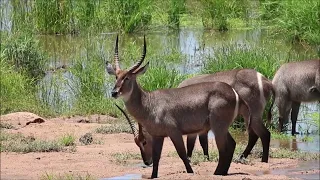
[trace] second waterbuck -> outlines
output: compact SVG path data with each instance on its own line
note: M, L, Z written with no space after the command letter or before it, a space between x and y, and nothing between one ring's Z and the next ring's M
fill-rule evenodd
M273 78L272 83L274 87L276 92L276 96L275 103L277 105L279 112L279 131L283 131L283 124L288 122L289 114L291 110L292 131L291 129L292 136L293 135L297 134L296 129L296 123L301 102L305 102L320 101L320 59L314 60L308 60L296 62L292 62L284 64L280 67Z
M215 135L216 142L219 153L219 158L218 165L214 173L216 175L226 175L230 166L236 144L229 132L228 129L239 112L244 116L249 117L251 116L249 108L230 85L221 82L201 83L181 88L163 89L150 92L143 90L137 82L136 78L147 70L148 64L141 66L145 58L146 52L146 43L144 37L144 44L142 57L137 63L127 70L120 70L118 52L118 37L117 37L115 49L115 66L108 64L107 69L108 73L116 76L116 80L115 85L111 93L114 98L122 97L126 108L139 124L141 124L152 137L152 152L153 168L151 178L158 178L158 167L162 149L164 138L169 137L173 143L178 154L185 166L188 173L194 173L188 160L185 147L182 136L184 134L190 134L206 132L211 129ZM250 118L249 118L248 127L250 127Z

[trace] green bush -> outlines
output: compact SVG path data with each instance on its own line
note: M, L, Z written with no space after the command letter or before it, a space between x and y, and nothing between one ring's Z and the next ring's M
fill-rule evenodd
M275 34L285 35L287 39L293 42L306 42L312 44L320 44L320 22L319 24L320 16L320 2L317 0L261 0L261 15L262 19L269 20Z
M129 33L139 30L143 30L144 29L148 26L151 21L151 1L149 0L129 0L131 1L123 0L107 0L106 3L104 11L105 13L105 18L108 18L106 24L107 22L107 26L113 30L119 31L120 30Z
M11 65L13 65L17 71L21 73L26 75L36 81L44 77L46 56L45 53L40 50L38 43L32 35L28 34L15 34L6 39L6 40L3 44L3 48L1 54L3 59Z
M164 66L153 66L151 65L145 74L139 77L139 82L144 89L148 91L151 91L159 89L169 88L173 88L177 87L180 82L184 79L184 76L180 74L177 70L173 69L170 69Z
M34 7L32 8L36 24L36 30L41 34L63 34L70 33L71 31L70 23L70 19L72 11L72 1L66 0L35 0L34 3Z
M27 77L15 71L13 67L8 64L5 60L1 58L0 61L0 76L1 74L0 83L0 103L1 101L0 108L0 114L6 114L12 112L27 110L29 111L38 112L38 108L33 92L33 88L30 82L31 80Z
M246 0L231 0L227 1L223 0L201 0L202 6L202 16L203 26L206 28L216 28L220 31L225 31L229 29L230 25L228 21L232 18L236 18L245 19L247 15L247 10L249 2Z

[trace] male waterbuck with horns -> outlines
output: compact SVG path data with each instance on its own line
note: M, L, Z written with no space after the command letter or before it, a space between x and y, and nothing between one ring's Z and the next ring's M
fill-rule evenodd
M247 146L239 158L246 158L250 153L257 141L259 136L262 141L263 151L262 162L268 162L270 139L270 133L267 128L264 127L262 116L267 100L269 99L271 94L273 94L272 103L273 104L275 95L271 81L270 81L254 69L234 69L206 75L201 75L188 79L180 83L178 87L182 87L193 84L204 82L219 81L224 82L230 85L238 92L239 96L247 102L252 112L252 116L251 123L249 130L249 141ZM150 159L152 154L148 153L152 147L152 138L139 123L139 130L132 128L132 131L135 136L135 141L141 152L142 157L146 165L147 165L145 158ZM209 159L208 146L208 140L207 131L202 134L199 134L199 140L205 156ZM197 134L189 134L187 137L187 156L191 158ZM267 119L270 124L271 119L272 104L268 110ZM121 108L119 108L127 118L128 121L131 127L134 127L133 123ZM143 143L143 150L141 147Z
M262 118L265 107L268 100L273 93L272 105L274 100L274 90L272 84L272 82L265 77L260 73L253 69L234 69L210 74L199 75L181 82L178 87L183 87L199 83L207 82L211 82L218 81L226 83L233 87L242 99L247 102L251 110L252 115L251 124L248 128L249 139L248 144L246 148L240 157L241 158L246 158L250 153L252 149L256 143L259 136L261 140L263 147L263 151L262 162L268 162L270 141L270 133L264 124ZM191 157L197 135L198 134L188 135L187 142L187 153L189 157ZM208 155L208 140L207 133L199 134L199 140L202 147L205 155ZM270 124L271 120L271 106L269 110L268 109L267 119Z
M296 123L301 102L305 102L320 101L320 60L318 59L316 60L309 60L297 62L292 62L284 64L280 67L273 78L272 83L274 87L276 92L276 96L275 103L277 105L279 112L279 131L283 131L283 124L288 121L288 117L291 110L292 132L291 130L292 135L297 134L296 129Z
M236 116L240 113L247 117L251 116L249 107L238 95L234 89L230 85L221 82L201 83L181 88L156 90L157 91L147 92L141 88L136 79L138 75L142 74L147 70L148 64L141 66L144 60L146 53L146 43L144 37L144 44L142 57L136 64L127 70L121 70L119 65L118 48L118 37L117 37L115 49L115 68L108 63L107 69L108 73L116 76L116 80L115 85L111 93L113 98L122 97L129 113L134 117L137 122L143 126L152 137L152 151L153 169L151 178L156 178L158 175L158 167L162 149L164 137L170 137L180 158L182 159L188 173L194 173L189 163L183 141L182 135L206 132L211 129L215 135L216 142L219 153L219 162L214 174L219 175L226 175L230 166L236 143L230 134L228 129ZM248 127L250 127L250 118L247 118Z

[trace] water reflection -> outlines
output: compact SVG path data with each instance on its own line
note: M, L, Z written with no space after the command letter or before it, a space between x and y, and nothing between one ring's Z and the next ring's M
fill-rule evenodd
M314 180L318 180L319 178L320 163L319 160L314 160L310 161L305 161L299 162L297 167L288 168L280 169L268 170L264 171L252 172L257 176L258 176L262 174L285 175L289 177L303 179Z
M99 180L120 180L118 179L125 180L138 179L142 179L142 175L140 174L125 174L127 175L113 177L109 178L103 178Z
M301 151L310 152L320 152L320 138L318 134L311 134L309 135L297 135L293 138L283 139L271 139L270 143L270 147L273 148L282 148L289 149L293 151L297 150ZM248 140L248 135L243 132L238 132L234 134L231 134L237 143L247 144ZM214 138L214 134L210 130L208 134L209 139L210 139ZM305 139L309 139L310 140L305 140Z

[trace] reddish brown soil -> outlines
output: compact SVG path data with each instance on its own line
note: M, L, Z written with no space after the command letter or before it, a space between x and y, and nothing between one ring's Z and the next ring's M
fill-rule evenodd
M38 179L47 173L53 175L74 174L84 176L88 174L95 178L105 178L118 176L122 176L128 174L141 174L143 178L150 178L152 167L143 168L137 164L142 164L142 160L132 160L118 164L112 154L119 153L130 152L135 154L140 152L133 140L133 135L124 133L103 135L94 133L94 131L97 127L101 126L101 122L110 122L116 120L107 116L76 117L70 118L63 118L45 119L29 113L15 113L10 115L1 116L1 121L10 123L17 129L2 129L2 131L13 133L21 133L27 136L31 135L40 139L56 139L66 134L73 134L77 139L76 152L65 151L67 152L25 153L1 153L1 179ZM233 163L231 165L228 176L214 176L213 173L218 163L210 162L203 162L197 165L193 165L194 174L189 174L185 173L185 168L178 156L168 156L168 154L175 151L172 143L167 137L165 140L159 167L159 179L166 179L241 179L245 180L254 179L293 179L283 175L276 175L268 174L270 170L296 166L299 161L290 159L270 159L269 163L261 163L259 158L254 160L252 165L248 165ZM93 139L100 144L82 145L78 140L81 136L89 132L93 133ZM38 118L40 118L45 122L41 123L35 123L25 124L32 121ZM91 121L91 123L77 123L81 120ZM215 148L215 144L212 140L209 146ZM200 149L198 141L195 148Z

